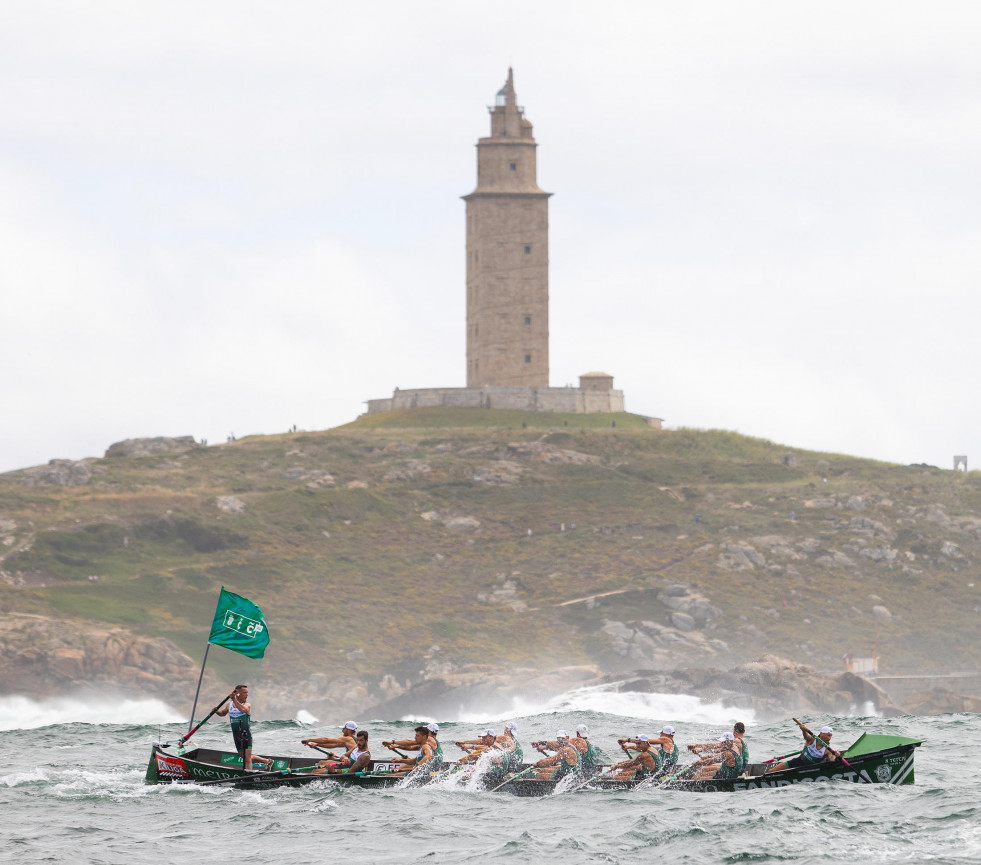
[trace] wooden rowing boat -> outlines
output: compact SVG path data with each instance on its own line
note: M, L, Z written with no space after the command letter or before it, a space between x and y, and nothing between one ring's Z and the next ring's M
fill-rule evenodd
M767 764L751 764L741 776L727 780L687 780L682 770L676 775L637 779L602 777L601 766L596 778L574 778L570 781L554 781L522 773L533 770L527 764L510 777L491 773L485 776L485 787L522 796L545 796L561 789L584 789L617 790L656 788L694 792L734 792L791 786L799 783L832 782L912 784L914 751L922 741L898 736L863 733L842 755L847 762L829 761L802 768L766 773ZM240 754L198 747L186 748L154 743L146 773L146 783L195 783L257 788L296 786L325 781L371 789L395 786L404 780L400 774L403 764L373 760L365 772L313 774L318 757L271 757L272 763L268 769L244 771ZM413 777L414 782L425 783L446 777L463 764L445 763Z

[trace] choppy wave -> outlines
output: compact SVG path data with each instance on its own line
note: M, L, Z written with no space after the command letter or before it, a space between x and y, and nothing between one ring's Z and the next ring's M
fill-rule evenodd
M738 718L748 724L754 722L755 716L752 710L745 709L735 710L718 702L708 702L694 696L630 691L621 692L617 683L604 685L581 687L543 701L516 699L510 712L487 714L476 712L463 713L456 720L473 723L507 720L516 716L530 716L584 712L608 714L648 721L701 723L715 725L728 725Z
M37 701L26 696L0 696L0 731L38 728L60 724L79 723L104 724L161 724L187 720L170 707L158 699L94 698L90 695L76 695Z

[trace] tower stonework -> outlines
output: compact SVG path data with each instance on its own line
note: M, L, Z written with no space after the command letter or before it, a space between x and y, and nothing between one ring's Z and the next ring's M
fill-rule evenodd
M552 193L543 192L537 185L536 147L531 125L516 102L512 69L491 110L491 135L477 141L477 188L462 198L466 201L467 309L467 387L496 386L548 387L548 199Z

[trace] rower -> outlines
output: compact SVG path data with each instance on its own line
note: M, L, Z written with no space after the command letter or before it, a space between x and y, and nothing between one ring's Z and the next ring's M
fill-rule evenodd
M618 740L622 746L629 742L634 743L638 752L636 756L612 765L607 777L626 780L647 778L655 775L661 767L660 752L652 751L649 736L641 734L634 738Z
M358 731L355 736L356 743L355 747L348 751L337 760L325 760L318 763L316 769L312 770L312 774L321 774L328 773L333 774L342 773L346 774L364 772L369 766L371 758L368 748L368 740L369 736L367 731Z
M427 736L427 740L432 750L434 756L438 758L439 762L443 762L444 758L443 752L440 744L437 739L439 731L439 725L434 722L426 725ZM420 746L415 738L413 739L395 740L383 741L383 745L391 749L415 750L419 750Z
M519 767L523 761L523 751L515 736L519 726L512 721L505 724L504 733L499 738L498 736L495 744L502 749L505 755L505 761L508 767Z
M671 725L662 727L658 736L653 738L644 737L649 743L660 768L671 769L677 765L677 751L674 741L675 730ZM631 738L619 739L618 744L626 751L639 749L631 745L638 743L639 738Z
M834 730L829 726L822 727L816 738L812 736L805 726L797 721L805 741L805 746L798 756L788 761L782 761L767 769L767 773L779 771L788 768L799 768L813 765L831 758L829 746Z
M724 780L736 778L742 770L741 759L741 752L737 750L734 733L726 732L717 743L707 743L688 745L689 750L702 756L696 764L697 770L691 780Z
M580 767L584 774L591 774L595 769L600 761L596 751L592 745L588 740L588 728L586 724L581 724L576 727L576 736L570 739L570 743L581 754Z
M537 770L535 774L535 778L557 780L570 774L577 773L580 767L581 753L571 744L568 732L564 730L558 730L555 741L546 741L532 742L533 747L540 752L551 750L557 752L549 756L545 756L534 764Z
M401 777L414 770L426 771L428 769L436 768L439 762L429 741L431 731L425 726L415 727L415 737L411 744L420 752L417 756L394 759L389 762L404 764L404 769L396 773L392 773L393 777ZM403 747L409 748L409 744Z
M460 761L461 763L476 762L482 754L494 748L497 738L496 732L492 729L488 728L483 732L479 738L468 740L461 740L454 742L457 747L467 752L465 756Z
M357 747L355 736L355 732L358 725L352 721L348 721L342 726L340 737L321 737L302 739L301 743L314 749L333 748L344 748L349 753Z
M743 722L736 722L733 728L733 732L737 748L740 752L740 772L745 771L749 764L749 749L744 737L745 733L745 726Z

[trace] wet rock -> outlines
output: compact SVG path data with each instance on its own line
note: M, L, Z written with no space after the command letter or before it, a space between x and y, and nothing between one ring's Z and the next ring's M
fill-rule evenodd
M884 605L876 605L871 609L874 616L883 620L889 620L893 618L889 610Z

